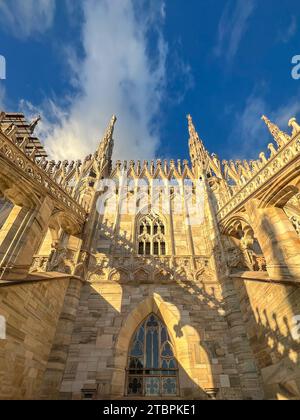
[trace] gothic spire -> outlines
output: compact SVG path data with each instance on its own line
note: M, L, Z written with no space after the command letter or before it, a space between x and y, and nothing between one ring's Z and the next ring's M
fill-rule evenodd
M114 129L117 119L115 115L113 115L107 128L103 138L102 139L98 148L97 153L98 159L102 159L104 157L108 158L110 160L112 156L113 147L114 143L113 138Z
M207 166L208 162L208 153L204 146L204 145L197 132L193 123L191 115L187 115L188 122L188 126L190 138L189 143L190 154L193 167L200 169L200 172L204 172Z
M262 120L264 121L268 128L275 141L279 147L283 147L290 139L289 135L284 132L280 130L278 126L270 121L266 116L262 116Z

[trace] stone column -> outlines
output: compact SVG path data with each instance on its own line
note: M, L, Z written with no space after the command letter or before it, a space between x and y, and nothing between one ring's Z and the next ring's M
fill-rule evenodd
M216 216L216 211L213 202L213 193L210 187L206 176L202 173L203 181L204 207L205 216L206 236L206 251L208 255L213 254L210 260L210 264L212 269L219 281L222 281L222 279L227 279L229 272L227 265L226 258L224 251L220 233Z
M165 191L166 203L163 203L165 214L166 212L165 216L167 220L169 228L169 239L170 247L168 251L168 252L172 257L175 256L176 251L174 233L174 226L172 208L172 204L170 188L170 184L168 180L166 180L165 183L164 187Z
M0 266L2 270L1 278L14 280L23 279L27 274L32 263L33 257L37 252L46 234L49 224L50 217L53 210L53 204L51 199L46 197L41 205L33 209L21 208L16 206L12 211L1 232L0 243Z
M243 399L250 399L259 400L263 399L263 391L261 385L260 375L250 343L242 313L240 304L233 280L229 278L222 281L222 291L225 304L224 308L225 312L225 316L228 326L228 330L231 342L231 349L235 357L235 362L239 377Z
M195 252L193 238L191 227L190 216L188 207L186 202L185 191L185 187L184 180L182 180L180 186L180 192L182 200L183 218L185 219L183 219L185 226L187 240L188 246L188 254L192 256L194 262Z
M61 314L58 322L55 336L49 358L41 389L40 399L53 400L63 398L65 391L61 387L65 370L74 327L74 323L76 318L80 297L83 282L74 278L69 280L70 282L66 294Z
M251 222L252 227L266 260L268 273L271 279L288 279L295 278L300 280L300 240L292 224L285 213L282 208L274 207L264 208L260 209L256 200L247 203L246 209Z

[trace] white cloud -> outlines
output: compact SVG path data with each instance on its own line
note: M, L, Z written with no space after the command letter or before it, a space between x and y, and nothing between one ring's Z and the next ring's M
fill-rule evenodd
M55 0L0 0L0 23L3 28L10 33L19 38L24 38L29 37L34 34L44 32L51 27L55 12Z
M230 61L236 55L243 37L248 27L248 22L254 11L255 7L255 0L230 0L227 4L222 15L219 25L218 32L218 39L215 51L216 56L226 56L227 61Z
M239 149L233 158L246 159L250 158L257 159L260 151L268 151L267 147L272 139L271 135L269 134L265 124L261 119L262 115L266 115L269 119L278 125L285 132L290 133L291 130L288 126L288 122L290 118L299 116L300 112L300 103L297 96L293 97L287 102L275 108L269 105L263 96L252 94L247 100L245 107L243 112L235 115L234 124L234 128L230 136L231 143L230 148L235 144L239 144Z
M50 120L56 123L51 123L45 118L41 128L46 138L46 147L56 159L76 159L94 151L113 113L118 117L115 135L115 158L129 159L148 158L154 157L159 141L157 134L153 129L153 119L157 117L164 89L167 46L160 31L164 16L163 1L150 2L150 10L137 9L135 0L85 0L83 4L84 22L82 29L82 43L84 51L84 59L72 59L70 79L74 79L79 92L75 97L65 98L68 105L63 105L49 101L41 108L45 116L51 116ZM156 49L150 60L148 53L148 34L150 29L155 36L151 38L156 40ZM32 114L39 112L31 105L23 101L23 109Z

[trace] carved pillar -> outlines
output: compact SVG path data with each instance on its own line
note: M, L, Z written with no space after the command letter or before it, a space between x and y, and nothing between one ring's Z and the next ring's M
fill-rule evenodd
M37 252L46 234L49 224L50 217L53 210L53 204L51 199L46 197L40 206L33 209L21 208L16 206L12 211L1 233L2 239L2 243L0 237L0 265L2 273L0 274L1 278L14 280L23 279L27 274L32 263L33 257Z
M126 185L124 174L123 174L119 177L119 181L118 196L116 196L116 202L117 206L114 224L113 228L114 236L114 244L118 243L117 242L118 235L120 231L121 217L121 213L124 197L124 189ZM134 228L133 226L132 238L136 237L135 236ZM137 194L137 183L135 186L135 197Z
M185 225L185 228L188 246L188 254L192 256L193 258L193 264L195 255L194 245L192 233L191 226L189 211L186 201L185 192L185 187L184 180L181 180L180 185L180 193L182 202L183 216L183 221Z
M164 213L167 220L168 226L169 236L168 241L169 243L168 252L171 256L175 256L176 250L175 246L174 227L173 221L172 202L171 195L170 184L169 180L165 180L164 183L164 200L162 204L163 208L163 213Z
M251 221L252 227L259 243L267 263L267 271L272 279L287 279L293 277L300 279L300 263L299 259L300 251L300 239L295 231L293 226L282 208L272 207L260 209L256 200L253 200L247 204L246 208Z
M216 275L220 280L227 277L229 273L226 262L226 258L223 247L220 233L216 216L216 211L214 207L213 201L213 193L207 179L203 173L203 183L204 205L205 218L206 230L207 237L206 238L206 251L208 255L212 253L211 262L211 266Z

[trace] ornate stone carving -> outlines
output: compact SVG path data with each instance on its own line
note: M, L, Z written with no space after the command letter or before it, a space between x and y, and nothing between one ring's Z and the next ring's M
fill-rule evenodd
M166 270L159 270L154 276L154 282L158 284L167 284L171 282L173 278L172 274Z
M58 248L54 253L50 260L48 264L48 270L46 271L50 271L55 272L55 271L68 274L72 274L74 272L75 266L75 252L69 249L65 248Z
M123 270L119 269L117 271L116 269L112 271L109 277L110 281L116 282L119 283L127 283L130 281L130 277L129 273Z
M150 281L150 276L148 272L147 271L143 269L140 269L134 273L134 279L137 283L142 284L151 282Z
M236 248L231 248L233 249L228 249L227 252L228 252L227 261L229 268L240 269L242 270L240 271L247 269L244 259L244 255L242 251L240 249Z
M34 273L35 272L46 272L48 271L49 257L50 256L41 256L39 255L34 257L32 265L30 269L30 272Z

